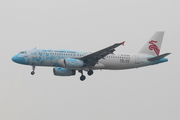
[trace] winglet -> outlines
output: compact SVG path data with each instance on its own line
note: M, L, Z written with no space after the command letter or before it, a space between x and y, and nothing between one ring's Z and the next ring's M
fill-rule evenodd
M125 41L121 43L120 44L124 46Z

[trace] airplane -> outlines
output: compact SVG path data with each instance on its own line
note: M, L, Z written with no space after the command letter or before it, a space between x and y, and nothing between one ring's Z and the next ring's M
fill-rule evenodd
M164 31L157 31L148 41L142 48L138 53L126 53L114 54L115 48L121 45L124 45L125 41L120 43L117 43L105 48L95 52L88 52L80 51L52 49L39 49L35 48L22 51L12 57L12 61L13 61L20 64L32 66L32 70L31 75L35 75L35 67L37 66L41 66L54 67L53 70L53 74L57 76L71 76L75 75L77 70L80 74L81 72L80 80L83 81L87 78L85 76L83 73L85 70L90 77L94 72L92 71L97 70L103 70L101 69L110 70L118 70L136 68L167 62L169 60L165 57L171 53L160 54L160 50L164 34Z

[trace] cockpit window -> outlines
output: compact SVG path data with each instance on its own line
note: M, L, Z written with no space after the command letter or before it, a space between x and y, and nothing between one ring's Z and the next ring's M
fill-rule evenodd
M27 52L26 51L23 51L19 52L19 54L27 54Z

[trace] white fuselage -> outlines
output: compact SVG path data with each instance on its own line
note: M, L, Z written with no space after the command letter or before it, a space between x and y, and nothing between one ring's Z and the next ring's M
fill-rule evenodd
M21 64L35 66L40 66L59 67L63 67L58 64L58 62L61 59L69 58L73 58L77 59L87 55L91 53L89 52L72 51L66 50L47 50L37 49L33 49L31 50L27 50L25 51L27 52L18 54L17 57L22 58L19 62ZM70 69L84 70L93 69L91 70L99 69L103 69L118 70L123 69L136 68L149 65L160 63L161 61L154 62L150 62L149 63L148 58L154 57L153 56L145 54L139 53L122 53L120 54L110 54L105 57L104 58L99 60L97 64L93 67L89 68L85 67L77 68L67 68Z
M22 51L18 54L12 57L12 61L13 61L17 63L27 65L31 65L33 70L30 75L34 75L35 66L45 66L54 67L53 70L54 75L61 76L71 76L76 74L76 70L81 73L81 75L80 80L84 81L86 77L83 75L83 71L87 71L88 75L92 75L93 74L93 70L101 69L112 70L120 70L125 69L136 68L151 65L167 62L168 60L169 59L163 58L171 53L167 53L160 55L160 49L164 34L164 31L157 31L143 47L138 53L128 53L114 54L115 48L121 45L125 45L124 44L125 41L120 43L116 43L110 46L95 52L83 52L79 51L63 50L41 49L36 49L36 48L29 50Z

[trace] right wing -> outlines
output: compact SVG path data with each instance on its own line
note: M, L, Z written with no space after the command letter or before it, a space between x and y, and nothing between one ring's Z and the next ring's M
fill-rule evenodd
M109 54L113 54L113 53L115 50L115 48L121 45L125 45L124 44L125 41L121 43L117 43L108 47L98 51L85 56L81 58L80 59L84 61L88 67L94 66L98 61L100 59L102 59Z

